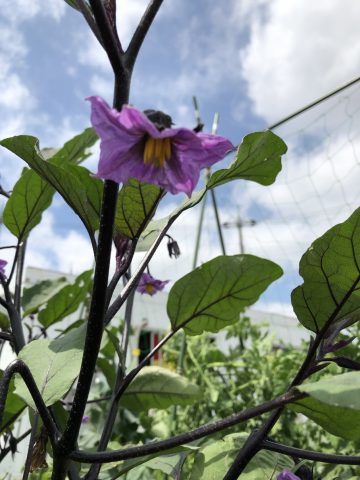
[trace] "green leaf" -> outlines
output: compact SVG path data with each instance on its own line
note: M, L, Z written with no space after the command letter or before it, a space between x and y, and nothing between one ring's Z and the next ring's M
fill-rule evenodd
M231 466L236 456L246 440L247 436L244 432L227 435L222 439L214 442L200 449L196 455L189 480L218 480L223 478ZM294 463L285 455L263 450L256 454L247 466L241 476L241 479L248 480L268 480L273 479L285 468L290 469L294 467Z
M131 410L138 411L147 410L151 408L165 409L173 405L189 405L201 398L201 393L198 387L190 382L185 378L174 372L164 368L155 366L149 366L142 369L132 382L124 394L121 401L121 405Z
M38 313L38 320L45 328L61 320L77 310L80 305L85 299L89 291L91 284L92 270L89 270L78 276L72 285L67 285L57 292L54 296L49 299L45 308Z
M138 243L137 241L136 251L148 251L151 246L154 242L160 233L167 224L170 218L166 217L159 219L150 221L146 228L145 228L140 236Z
M163 455L149 460L142 465L153 470L158 470L162 472L172 478L178 479L182 469L183 464L187 457L191 451L184 451L184 452L167 455Z
M157 206L163 194L163 190L154 185L142 183L131 177L128 182L123 186L118 195L117 208L115 218L115 232L126 236L131 239L137 238L146 225L150 218L154 213Z
M167 310L173 329L184 328L186 334L197 335L205 331L216 332L229 325L238 321L240 312L245 308L253 304L272 282L279 278L282 274L282 269L273 262L250 255L237 255L233 256L220 256L200 266L176 282L170 291L167 306Z
M314 383L308 383L295 387L298 391L307 393L310 396L288 405L289 408L305 415L320 425L326 430L334 435L342 437L350 440L356 440L360 438L360 398L359 394L360 386L360 372L352 372L333 376L328 376Z
M76 0L64 0L67 4L76 10L80 11L79 10L79 9L76 2L74 1Z
M108 384L110 388L113 388L115 383L116 377L116 371L113 364L107 359L104 358L99 356L97 359L97 365L104 375Z
M83 222L94 244L94 231L98 228L99 218L98 207L100 203L102 184L100 180L90 175L90 172L83 167L77 166L67 162L63 162L60 166L44 159L39 149L39 142L36 137L26 136L17 136L0 141L0 144L21 158L40 176L56 189Z
M6 425L10 426L9 422L15 421L18 416L22 411L26 405L21 398L14 393L14 380L12 379L9 386L8 394L6 400L3 418L1 429ZM0 380L3 376L3 371L0 371Z
M3 214L3 221L7 228L17 237L19 242L21 242L26 239L29 233L36 225L40 223L42 217L42 213L50 206L54 192L54 190L51 186L32 170L26 169L15 185L10 197L7 202Z
M62 398L68 391L79 373L82 358L85 333L84 326L70 331L61 338L51 341L42 339L32 341L21 350L19 356L28 366L42 395L44 401L47 406L51 405ZM21 377L17 375L15 381L15 393L23 399L30 406L35 410L35 406L29 392Z
M78 181L82 186L85 196L81 193L78 197L79 212L82 208L85 217L88 219L89 224L94 231L98 230L103 190L103 182L99 179L94 177L89 170L83 167L72 165L67 165L66 168ZM73 196L75 204L77 199ZM82 219L84 223L85 224L84 218Z
M325 324L345 321L344 326L349 325L357 321L359 317L360 299L360 209L357 209L345 222L335 226L314 242L303 256L300 262L300 275L304 278L304 283L292 292L292 304L299 321L307 328L315 332L319 331Z
M54 156L52 157L52 161L58 164L62 162L69 162L75 164L81 163L90 156L88 149L94 145L98 139L97 134L92 127L87 128L81 133L77 135L65 143L62 148L58 150Z
M35 284L29 288L24 288L22 298L23 317L37 312L41 306L48 302L50 298L54 296L58 292L66 285L68 284L66 277L61 277L55 280L45 280Z
M149 468L169 472L170 475L177 474L182 465L181 463L186 456L198 451L199 447L192 445L181 445L172 449L164 451L160 457L158 453L152 454L119 462L110 463L103 465L101 473L105 474L104 480L109 477L109 472L110 470L112 480L114 480L134 469L142 465ZM113 441L110 449L128 448L135 445L125 445L127 446L115 445ZM100 473L100 478L104 478L101 475ZM151 462L154 458L154 463Z
M235 161L227 168L214 172L211 176L206 187L212 188L236 179L242 179L254 181L263 185L269 185L273 183L281 169L281 156L286 153L287 147L283 140L269 130L268 131L252 133L244 137L244 138L238 149Z
M0 307L0 330L5 330L9 328L10 326L10 322L8 314L5 308L1 306Z

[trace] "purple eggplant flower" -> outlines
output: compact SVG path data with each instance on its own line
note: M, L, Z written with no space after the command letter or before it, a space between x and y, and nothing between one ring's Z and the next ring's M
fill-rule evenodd
M141 275L139 283L136 289L139 293L144 294L148 294L152 296L163 289L165 285L169 282L169 280L163 281L156 279L151 275L145 272Z
M6 266L8 262L4 260L0 259L0 272L4 277L5 275L5 266Z
M109 107L101 97L93 96L86 99L92 103L91 122L101 140L100 149L100 158L97 176L104 179L126 183L131 176L142 182L154 184L173 194L184 192L190 197L199 179L201 169L212 165L221 159L234 148L230 141L221 136L196 132L186 128L171 128L172 122L170 116L151 110L142 112L131 106L125 104L120 112Z
M300 477L297 476L289 470L285 469L277 476L277 480L301 480Z

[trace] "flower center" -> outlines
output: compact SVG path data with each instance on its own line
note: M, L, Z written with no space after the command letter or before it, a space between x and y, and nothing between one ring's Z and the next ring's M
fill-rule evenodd
M151 294L153 293L155 289L154 285L153 285L149 283L147 283L144 288L146 293Z
M144 157L143 155L145 165L153 165L157 167L163 168L166 160L168 160L171 156L171 142L170 138L156 139L149 137L145 140L144 153Z

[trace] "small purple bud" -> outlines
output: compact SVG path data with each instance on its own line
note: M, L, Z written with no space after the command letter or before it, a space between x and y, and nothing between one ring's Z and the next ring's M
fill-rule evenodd
M90 417L86 415L82 417L81 423L84 424L88 423L90 419Z
M0 275L1 273L4 277L5 275L5 266L6 266L8 262L4 260L0 259Z
M285 469L277 476L277 480L301 480L300 478L290 471L286 469Z
M116 249L116 271L121 272L123 268L126 264L132 249L131 247L132 243L130 239L120 233L116 233L114 238L114 242Z

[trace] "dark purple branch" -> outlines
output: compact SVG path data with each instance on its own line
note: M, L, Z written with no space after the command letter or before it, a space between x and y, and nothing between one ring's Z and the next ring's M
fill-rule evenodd
M110 400L111 399L111 395L108 395L103 397L89 400L87 400L87 405L90 404L94 404L99 403ZM61 401L61 404L66 407L72 407L70 406L74 403L72 402Z
M19 252L16 271L15 287L14 298L14 305L20 316L21 306L21 296L22 282L24 266L25 259L25 255L27 242L26 243L26 239L19 247ZM22 324L21 327L22 329Z
M15 446L15 449L18 443L19 443L27 437L31 433L32 429L31 428L26 431L20 436L18 438L14 438L13 440L13 444L12 445L7 447L1 451L0 456L0 463L10 452L14 451L12 450Z
M102 39L102 44L107 54L115 75L116 77L120 72L124 72L123 52L121 46L120 41L115 30L111 24L110 20L102 1L100 0L89 0L90 2L91 8L95 18L95 21ZM115 107L119 108L120 104Z
M7 279L7 284L10 285L15 269L18 258L20 246L20 245L19 241L17 245L15 248L15 252L13 261L10 273Z
M103 42L100 33L93 16L91 11L86 1L82 0L75 0L77 6L80 12L81 12L90 28L101 45L103 45Z
M148 31L155 18L155 17L163 2L163 0L151 0L147 7L147 8L133 36L125 53L125 63L128 68L132 70L136 60L137 56Z
M28 389L32 397L44 425L48 432L51 441L54 446L59 435L59 432L44 402L40 392L30 371L26 364L21 360L18 359L12 362L5 370L2 378L0 382L0 425L2 424L3 416L10 382L14 374L16 373L20 374Z
M3 331L0 331L0 339L5 341L9 341L9 342L13 343L14 339L13 340L13 335L11 333ZM1 301L0 303L3 304Z
M147 365L149 361L162 347L182 326L181 326L168 333L146 356L124 379L119 389L116 393L115 400L118 402L125 391L133 380L141 370L145 366Z
M326 454L324 453L291 447L272 441L268 440L264 440L261 445L262 448L268 450L294 457L325 463L331 464L354 465L360 465L360 456L353 456L330 454Z
M13 248L17 248L17 245L11 245L9 246L4 246L0 247L0 250Z
M3 307L7 310L9 317L15 351L17 354L22 349L25 344L24 332L23 331L20 314L14 305L8 283L5 279L4 275L0 272L0 282L3 288L5 296L5 301L0 297L0 302Z
M255 407L250 408L242 412L235 414L213 423L206 424L189 432L183 433L166 440L152 442L144 445L106 452L92 452L74 451L70 454L70 458L75 461L89 463L106 463L140 457L150 454L162 452L207 436L261 415L286 404L306 397L306 394L295 392L287 392L287 393L263 404Z
M77 438L88 397L95 368L103 331L105 307L106 303L106 294L112 242L112 235L118 189L118 185L111 181L105 181L100 224L98 247L91 304L90 308L84 350L81 368L72 406L64 433L59 443L59 447L66 456L74 447Z
M3 189L1 185L0 186L0 195L2 195L6 197L6 198L10 198L10 194Z
M54 453L54 464L52 480L61 480L65 478L68 459L68 455L75 446L90 390L101 342L104 326L104 319L106 303L108 277L110 262L113 229L118 191L118 184L111 181L105 181L100 218L99 236L92 296L91 300L82 362L73 402L65 429ZM129 88L129 78L124 69L121 55L115 38L115 34L101 0L90 0L91 7L104 44L105 49L115 73L116 81L116 92L113 103L115 108L120 109L123 104L128 102Z
M22 480L27 480L30 473L31 466L32 462L32 457L34 449L34 445L36 440L37 433L39 420L39 414L35 413L33 422L31 430L31 433L29 441L27 454L24 468Z
M0 434L1 434L7 430L15 421L27 407L25 406L17 412L9 419L7 423L1 426Z

